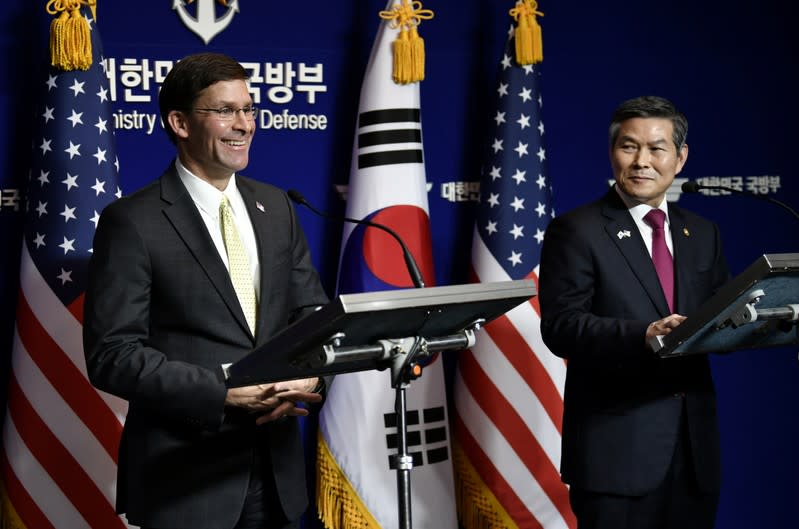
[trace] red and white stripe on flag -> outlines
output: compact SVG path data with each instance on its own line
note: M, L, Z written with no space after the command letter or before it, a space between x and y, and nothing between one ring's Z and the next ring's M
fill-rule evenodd
M82 327L77 315L81 313L82 297L71 307L64 306L45 283L27 251L23 248L20 288L9 385L7 414L4 422L2 472L5 492L3 517L10 527L35 528L123 528L127 526L114 511L116 483L117 450L126 408L124 401L95 390L86 377L81 335Z
M568 504L568 492L559 475L561 428L563 403L562 390L565 379L565 363L550 353L542 341L539 329L540 316L535 302L531 301L517 307L490 323L479 333L475 346L459 354L455 382L454 457L460 518L467 529L487 527L528 528L576 528L576 522ZM478 282L509 280L475 234L473 254L473 272ZM538 281L534 271L528 278Z

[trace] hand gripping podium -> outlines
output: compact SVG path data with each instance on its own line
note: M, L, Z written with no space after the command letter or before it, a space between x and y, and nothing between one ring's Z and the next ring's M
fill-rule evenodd
M285 329L241 360L226 368L227 385L231 387L376 369L390 369L392 386L395 390L395 409L397 417L398 451L396 459L399 528L410 529L412 523L411 510L410 475L414 459L408 454L405 391L411 381L421 375L420 359L441 351L464 349L475 344L475 334L482 326L516 306L528 300L536 294L535 284L531 279L499 282L372 292L340 295L328 304Z
M693 354L726 352L754 348L767 348L799 343L799 253L762 255L743 272L732 280L668 335L654 337L649 344L663 358Z

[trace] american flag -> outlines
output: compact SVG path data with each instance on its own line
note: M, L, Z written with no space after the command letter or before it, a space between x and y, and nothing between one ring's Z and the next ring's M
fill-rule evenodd
M574 528L577 524L569 508L567 487L560 481L559 470L565 363L545 348L539 331L540 315L535 297L487 325L478 335L475 347L459 354L455 385L455 460L460 518L467 529L481 527L530 528ZM551 181L547 173L539 66L518 66L515 61L512 35L506 46L496 89L497 108L491 131L487 160L482 170L481 191L473 237L471 270L473 282L486 282L537 278L541 244L548 221L553 217Z
M127 404L116 398L96 391L87 380L82 343L82 303L95 228L102 208L119 196L118 171L108 85L98 32L88 16L92 35L93 63L88 71L50 71L41 85L41 104L34 116L39 126L33 143L34 155L28 184L20 272L20 286L0 469L4 486L3 527L35 529L111 528L127 526L114 510L117 450Z

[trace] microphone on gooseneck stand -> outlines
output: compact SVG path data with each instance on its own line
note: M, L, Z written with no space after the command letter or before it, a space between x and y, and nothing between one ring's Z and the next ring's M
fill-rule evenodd
M778 200L766 195L760 195L735 189L730 187L717 185L704 185L694 181L687 181L682 184L681 189L684 193L697 193L704 189L725 191L754 198L775 204L785 209L790 213L799 221L799 213L786 204Z
M330 219L366 225L380 229L390 234L398 243L401 247L408 272L411 277L413 283L416 288L421 288L425 287L422 275L411 253L402 239L394 230L382 224L363 219L357 219L345 217L334 216L319 210L306 201L303 195L294 189L289 189L287 193L290 199L297 204L306 207L319 216Z

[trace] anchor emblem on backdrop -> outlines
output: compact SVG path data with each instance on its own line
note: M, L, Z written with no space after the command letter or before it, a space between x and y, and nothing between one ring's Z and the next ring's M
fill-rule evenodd
M194 0L173 0L173 10L176 10L181 20L185 26L200 37L206 45L217 35L227 28L235 14L239 12L238 0L216 0L221 4L227 8L223 15L217 19L216 12L216 7L213 0L197 0L196 7L196 16L192 16L185 4L194 3Z

